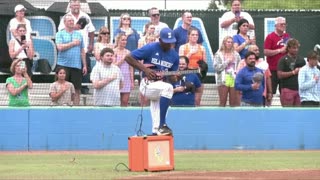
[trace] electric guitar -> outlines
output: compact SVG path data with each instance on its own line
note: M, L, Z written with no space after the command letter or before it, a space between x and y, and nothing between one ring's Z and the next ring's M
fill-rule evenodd
M199 68L197 69L191 70L173 71L159 71L155 73L159 74L156 79L152 79L155 80L161 80L166 76L178 75L191 74L197 74L200 79L202 80L206 77L208 69L208 65L205 61L201 60L200 59L197 63L199 64ZM155 65L154 64L150 64L146 63L148 64L142 64L146 67L154 70Z
M171 71L162 71L156 72L157 76L155 79L151 79L156 81L159 80L163 80L170 83L174 83L174 82L178 81L180 75L191 74L200 74L201 76L200 69L196 69L192 70L187 70ZM176 75L178 76L173 76ZM170 76L172 77L167 77Z

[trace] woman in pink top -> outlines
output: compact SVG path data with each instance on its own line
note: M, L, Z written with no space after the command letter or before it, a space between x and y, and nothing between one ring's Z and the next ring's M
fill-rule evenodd
M130 53L130 51L129 50L125 48L127 43L127 36L123 33L119 33L117 37L116 38L116 42L114 50L115 55L115 59L114 64L118 66L120 69L124 78L124 82L123 86L120 90L121 100L121 106L128 106L131 89L132 91L134 87L134 74L133 67L128 64L124 59L126 55Z

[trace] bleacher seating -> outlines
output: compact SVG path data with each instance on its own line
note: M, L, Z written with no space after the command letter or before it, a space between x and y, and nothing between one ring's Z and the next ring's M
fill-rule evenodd
M51 104L51 100L49 96L49 91L50 83L33 83L33 88L29 90L29 94L30 104L33 106L50 106ZM216 84L204 84L204 92L202 97L201 106L218 106L219 104L219 99L218 95L217 86ZM80 105L83 106L93 106L93 97L92 93L93 93L92 85L91 84L87 84L89 88L90 89L89 94L81 94L80 99ZM8 102L8 93L5 87L5 83L0 83L0 106L7 106ZM136 84L134 89L131 93L130 96L129 105L132 106L138 106L139 104L139 89L137 84ZM272 106L280 106L280 100L278 95L275 95L273 101Z

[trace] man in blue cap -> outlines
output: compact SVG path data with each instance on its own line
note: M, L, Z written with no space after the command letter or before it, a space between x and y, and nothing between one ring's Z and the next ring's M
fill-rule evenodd
M166 121L166 116L171 99L173 95L173 88L171 84L164 81L167 77L165 76L163 72L170 71L177 71L179 66L179 57L176 51L172 48L174 43L176 42L173 32L170 28L163 28L160 32L159 42L156 42L148 44L139 49L133 51L124 58L133 67L143 71L143 78L140 84L140 92L146 97L150 100L150 106L152 121L152 133L155 135L171 135L172 133L171 129L167 126ZM138 61L143 60L143 64Z

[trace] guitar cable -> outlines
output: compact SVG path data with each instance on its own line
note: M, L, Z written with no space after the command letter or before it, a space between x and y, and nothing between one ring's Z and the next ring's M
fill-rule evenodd
M140 114L138 114L137 121L136 120L136 125L135 129L137 137L138 136L144 136L145 134L142 129L143 119L143 115L144 103L144 99L140 99ZM144 94L146 94L146 91L147 87L145 87L143 95ZM140 96L140 89L139 92L138 99ZM144 81L146 80L142 78L141 78L141 81L145 80ZM146 85L147 85L146 81L145 84ZM139 127L138 129L138 125L139 123ZM140 124L139 122L140 120ZM139 85L140 87L140 84Z

